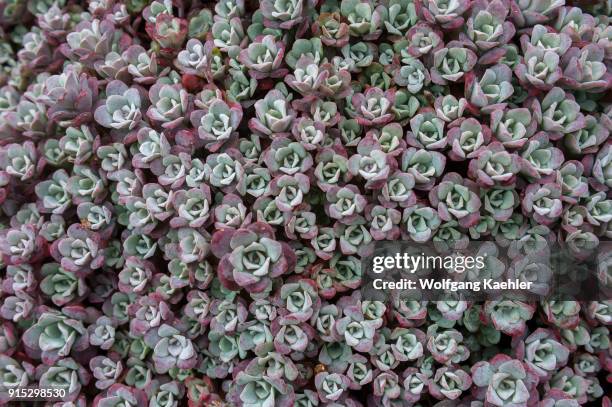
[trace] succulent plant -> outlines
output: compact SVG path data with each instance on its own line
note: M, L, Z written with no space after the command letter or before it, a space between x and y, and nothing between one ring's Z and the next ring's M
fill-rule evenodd
M188 28L186 20L175 17L171 14L165 13L161 13L155 17L155 21L148 24L145 27L148 34L152 39L156 41L162 52L171 55L175 54L181 48L186 37Z
M93 107L98 95L98 87L94 78L90 78L85 74L72 71L48 77L45 82L45 92L43 101L49 107L48 112L49 118L53 121L64 127L79 125L87 122L91 120Z
M127 69L134 82L145 85L154 84L158 76L161 77L165 76L169 70L168 68L161 68L158 64L156 54L149 52L140 45L130 45L121 55L127 64Z
M422 63L417 58L406 58L402 60L402 65L396 72L394 78L396 84L402 86L406 86L409 92L413 94L417 93L426 85L430 82L430 76L428 71Z
M515 73L523 85L528 86L533 86L542 90L550 90L561 78L562 74L562 70L560 66L560 54L551 49L535 46L528 46L525 56L525 64L519 63L515 68Z
M432 82L436 84L444 85L450 82L462 82L466 73L471 71L476 63L477 58L473 51L466 48L456 46L450 48L451 42L448 47L435 51L433 65L430 70Z
M213 245L213 252L217 256L222 258L221 264L224 283L229 287L243 286L255 293L270 290L272 278L285 273L290 264L295 262L295 256L292 250L287 246L274 240L271 229L267 224L255 223L247 228L232 232L227 230L221 231L214 238L214 242L224 246L229 243L229 248L223 247L216 248ZM227 240L229 237L229 242L222 242L218 239ZM230 249L229 253L223 252Z
M73 31L66 36L66 43L61 45L60 50L69 58L91 65L97 60L104 59L107 53L111 51L115 34L115 30L113 24L109 21L103 21L96 19L89 21L85 20L76 25Z
M39 138L45 135L50 130L46 112L46 106L39 102L32 102L22 98L15 110L8 111L3 116L3 121L11 128L16 131L22 132L25 137L32 138Z
M556 184L546 184L542 185L536 184L532 184L527 188L523 202L523 209L527 212L533 212L534 219L543 224L547 225L555 221L561 214L562 209L561 196L561 188Z
M486 401L492 405L501 406L522 403L527 403L532 396L529 392L537 382L537 378L534 373L526 368L524 364L505 355L498 355L488 362L477 362L472 368L472 373L474 384L486 392Z
M89 365L94 377L97 379L96 383L96 387L103 390L115 384L123 372L123 368L121 362L114 362L112 359L101 356L97 356L90 360Z
M340 6L341 15L348 20L348 26L350 35L360 37L366 40L372 40L377 38L381 33L381 26L383 18L382 13L383 11L370 2L354 0L342 2Z
M301 174L297 174L293 176L283 175L274 179L270 187L272 194L276 196L274 200L276 207L281 211L286 212L290 212L303 203L304 197L308 192L310 187L308 178Z
M394 92L390 91L383 92L380 88L371 87L364 93L357 93L353 95L351 102L357 107L356 118L358 123L365 126L382 125L389 123L392 120L391 107L394 104L395 96Z
M163 323L158 329L149 331L145 336L145 343L152 348L153 355L152 356L156 371L160 373L164 373L174 367L185 369L193 368L197 362L197 355L196 350L190 340L184 337L179 330Z
M289 29L301 23L303 20L304 3L300 0L295 0L282 5L275 2L269 1L263 2L261 5L261 12L264 18L264 24L271 27L285 29Z
M217 21L213 24L212 29L214 41L213 42L218 49L226 52L232 56L236 56L247 43L248 38L247 38L240 19L237 16L227 21L223 20ZM208 58L214 58L219 56L212 55ZM207 43L209 49L212 47ZM212 65L212 60L208 63Z
M161 124L162 128L173 129L180 125L184 120L189 107L189 98L187 92L179 85L164 84L159 82L150 87L149 96L151 105L147 111L147 115L153 122Z
M382 186L395 165L394 159L380 150L374 149L370 151L365 146L357 151L363 154L356 154L349 159L348 166L350 172L355 176L359 176L366 181L365 187L369 189L375 189Z
M558 138L561 134L570 133L579 130L585 126L585 121L576 102L570 98L567 98L565 93L561 88L555 87L549 91L540 104L534 102L534 114L536 119L545 131L552 133L552 138Z
M0 166L8 175L19 178L20 180L24 181L34 176L36 169L36 162L37 154L33 143L29 142L25 142L23 145L19 144L10 144L0 150Z
M535 370L540 377L546 377L554 370L566 364L569 354L568 349L558 342L552 333L540 328L532 333L523 343L520 351L526 363Z
M133 130L138 127L142 119L141 97L137 88L128 88L122 81L111 81L106 88L106 94L107 98L95 111L94 117L97 122L103 126L125 132Z
M432 236L434 231L438 228L441 222L439 215L435 210L429 207L417 206L412 206L414 207L405 208L402 217L402 221L405 225L406 230L412 240L419 242L427 241Z
M62 239L57 241L52 249L54 257L61 262L62 267L71 271L85 271L101 267L104 259L104 253L99 241L100 237L93 232L89 231L78 224L73 224L68 228L66 236Z
M437 370L433 379L429 384L429 392L435 397L439 399L445 399L454 400L460 397L463 391L468 390L472 382L470 375L460 369L453 369L445 367L442 367Z
M179 52L176 59L175 64L182 72L206 78L209 74L208 70L211 63L212 53L212 43L209 42L203 43L195 37L187 41L185 49Z
M454 219L458 220L463 227L470 227L479 221L479 211L481 204L476 185L467 180L464 181L458 173L448 173L442 178L441 182L432 189L429 193L429 199L431 204L437 208L440 219L447 221Z
M450 158L457 161L462 161L475 155L480 148L489 143L491 137L490 130L486 127L484 127L474 119L469 118L461 122L460 126L452 128L448 133L448 144L452 145L452 150L449 154Z
M47 263L42 266L41 272L44 277L41 281L40 286L42 292L49 296L54 304L58 306L62 306L84 296L87 292L87 285L85 281L82 277L77 277L74 273L64 270L58 263Z
M545 180L550 177L553 171L557 170L563 160L563 153L558 149L553 147L545 134L538 134L531 139L525 146L521 154L522 162L522 171L524 171L526 177Z
M66 357L70 356L72 351L83 351L88 345L88 335L82 321L85 317L85 310L76 308L74 311L68 307L64 313L51 310L47 312L42 313L36 324L29 328L24 334L23 340L25 345L30 352L39 353L49 366L57 362L61 362Z
M496 48L509 42L514 35L516 30L514 26L511 22L506 20L510 10L509 2L499 1L486 2L480 1L472 5L471 12L471 16L467 21L465 32L467 37L474 45L478 49L484 52L482 59L488 61L495 58Z
M435 150L444 149L447 145L448 141L444 131L444 122L436 116L433 111L426 111L415 116L410 120L410 127L411 131L407 133L407 143L413 147L422 148L429 150Z
M270 136L274 135L279 136L286 135L290 129L295 117L295 113L279 90L273 90L268 92L264 99L260 99L255 103L256 117L249 120L249 128L263 135Z
M506 106L504 102L513 94L514 89L510 81L512 76L510 68L502 64L498 64L486 70L477 83L470 74L466 80L466 98L470 103L479 108L485 113L490 112L499 107L503 108Z
M530 319L533 316L534 310L532 306L524 302L508 300L502 300L500 301L492 301L485 303L485 311L487 311L490 319L496 328L510 335L520 335L526 328L526 321Z
M324 402L332 402L339 399L347 388L349 383L348 379L346 376L336 373L320 372L315 378L315 383L319 397Z
M92 0L85 5L59 0L8 0L0 4L0 269L0 404L8 403L7 389L37 386L66 389L62 403L81 407L210 405L265 406L544 406L609 405L604 383L609 371L609 257L604 248L612 233L612 148L608 138L612 129L611 85L612 5L608 0L593 4L565 3L561 0L287 1L265 0L259 5L238 0L200 2ZM384 290L385 298L371 298L366 285L369 269L363 264L375 245L390 241L412 242L454 259L474 241L482 241L473 254L486 258L481 265L467 264L449 282L514 279L532 286L503 295L487 288L467 299L451 289L443 299L410 290ZM598 297L589 298L570 278L587 276L599 278ZM581 298L547 296L552 277L559 277L561 288L577 291ZM439 271L417 266L415 279L452 269L444 263ZM551 253L562 270L561 277L548 262ZM597 262L588 270L572 262Z
M513 184L515 180L515 176L521 168L519 157L515 154L511 154L506 151L501 144L494 142L479 151L474 159L470 161L468 173L471 177L477 181L479 185L490 187L494 185L499 185L504 186Z
M237 128L242 116L242 109L238 106L234 105L231 107L222 101L217 101L212 103L207 112L197 110L191 114L191 120L198 131L198 136L205 142L205 146L212 152L216 152L221 146L234 138L234 132Z
M260 41L251 43L246 49L241 50L239 58L241 63L245 65L249 70L249 74L256 79L262 79L268 77L278 78L283 76L287 73L286 69L280 68L282 63L285 50L284 44L275 40L272 35L265 35Z
M77 363L71 358L64 358L49 366L45 366L40 372L39 385L42 386L64 389L66 396L66 400L75 401L79 396L81 388L89 383L90 378L90 374L84 367Z

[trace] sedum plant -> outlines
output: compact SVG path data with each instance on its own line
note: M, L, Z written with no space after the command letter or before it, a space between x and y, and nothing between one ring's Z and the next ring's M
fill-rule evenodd
M612 127L612 34L610 1L570 2L559 0L286 0L191 2L164 0L6 0L0 3L0 406L12 402L6 390L39 387L63 388L66 397L45 404L67 407L190 406L571 407L585 405L609 406L611 314L609 256L604 249L612 234L612 145L609 138ZM531 289L479 301L450 294L440 302L399 289L382 299L366 296L364 261L376 241L429 243L439 252L460 250L470 241L484 241L477 254L487 257L482 268L469 264L452 281L516 279L532 283ZM560 281L592 272L601 282L600 298L544 298L552 274L540 245L556 243L571 257L557 260L562 265L587 256L599 264L591 270L568 266ZM598 244L598 257L586 250ZM418 269L419 278L432 270Z

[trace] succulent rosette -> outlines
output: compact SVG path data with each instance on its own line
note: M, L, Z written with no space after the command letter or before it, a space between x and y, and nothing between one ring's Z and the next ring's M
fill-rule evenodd
M311 168L313 164L313 160L311 155L300 143L292 141L286 138L280 137L273 140L269 148L264 155L264 159L268 169L275 173L282 173L290 175L304 172Z
M359 176L366 181L365 188L370 189L376 189L383 185L389 174L393 172L397 164L394 158L380 150L365 146L358 148L359 154L355 154L350 158L348 163L349 171L355 176Z
M239 59L249 70L250 75L256 79L262 79L268 77L278 78L283 76L287 73L286 69L281 67L285 50L285 46L282 42L275 40L274 36L270 35L265 35L258 41L251 43L247 48L240 51Z
M526 327L526 323L533 315L535 310L533 306L524 302L508 300L503 300L499 301L490 301L485 304L484 308L489 318L496 328L510 335L519 335L525 331Z
M401 169L414 177L415 187L417 189L429 190L434 186L436 178L442 175L446 162L446 157L440 153L433 151L428 151L424 149L408 148L402 155Z
M415 94L419 92L425 85L429 84L430 80L429 72L419 60L415 58L406 58L402 60L402 66L395 72L394 79L396 84L400 86L406 86L410 93Z
M445 399L454 400L460 397L463 391L468 390L472 384L472 380L469 374L460 369L454 369L443 367L436 371L434 378L429 383L429 392L435 397L439 399Z
M185 73L207 78L210 73L209 71L212 57L213 45L210 41L203 44L200 40L193 38L186 42L185 49L179 52L175 62L176 67Z
M411 131L407 133L406 137L408 144L414 147L423 148L430 150L438 150L446 148L448 141L447 136L444 131L445 124L444 121L437 117L433 111L424 111L416 115L410 120L410 127Z
M82 351L88 346L88 333L82 322L87 322L87 313L85 309L67 306L60 313L52 310L42 310L40 317L37 322L25 332L23 340L27 350L34 355L38 354L44 360L47 365L51 366L57 361L69 356L73 351L77 352Z
M166 324L162 324L158 329L149 331L145 337L145 342L149 347L153 349L153 359L156 371L160 373L164 373L174 367L185 369L193 368L197 362L197 355L195 347L189 339L182 335L179 330Z
M374 4L366 1L350 0L341 4L340 9L341 15L348 20L348 26L350 35L362 38L366 40L372 40L377 38L381 35L382 10Z
M466 73L471 71L476 63L477 57L475 53L468 48L460 47L458 43L453 44L452 42L447 44L447 47L437 50L433 55L433 64L430 70L432 82L436 84L444 85L450 82L463 82Z
M463 227L470 227L479 221L479 211L481 204L476 185L469 180L464 180L458 173L448 173L442 178L441 182L432 189L429 193L429 199L432 205L436 207L439 215L442 220L448 221L453 219L458 220Z
M470 6L468 2L460 2L450 5L443 2L433 1L426 4L421 5L421 13L428 22L433 24L437 24L446 29L452 29L461 26L465 20L462 16Z
M584 117L580 111L580 106L559 87L553 87L540 102L534 101L533 106L533 114L543 130L549 133L552 139L556 139L567 133L571 133L581 129L585 126L585 121Z
M0 166L5 174L19 178L22 182L34 176L36 170L36 166L35 162L37 157L37 153L34 144L31 142L26 142L22 144L9 144L0 150Z
M122 59L126 61L127 65L127 69L134 82L147 85L153 84L157 80L157 76L164 76L168 73L169 69L158 66L157 56L155 53L148 51L140 45L132 45L122 52Z
M532 184L526 189L523 201L523 210L527 213L533 213L534 218L540 223L546 225L550 224L557 220L562 212L561 189L557 184Z
M219 49L213 49L215 54L210 54L209 60L210 68L210 74L213 78L218 76L219 72L215 72L215 68L219 68L218 63L221 58L220 51L226 52L232 56L236 56L240 52L241 48L248 44L248 38L244 30L241 20L237 17L234 17L229 20L220 20L215 22L212 27L213 40L212 44ZM209 51L213 46L207 41Z
M483 52L482 60L487 62L491 59L494 59L500 52L494 49L509 42L514 35L516 30L514 26L510 21L506 21L509 11L509 2L501 1L494 1L490 2L478 1L471 6L471 17L467 19L466 30L465 28L467 38L473 43L475 47Z
M533 1L527 1L523 3L511 3L513 14L513 20L518 27L531 26L551 21L558 9L564 5L564 3L560 1L547 1L549 0L541 2Z
M395 99L395 94L392 90L384 91L376 87L371 87L364 93L357 93L353 95L351 101L357 110L355 116L359 124L366 126L381 125L387 124L392 120L391 107L394 103Z
M282 93L278 90L273 90L268 93L264 99L260 99L255 103L256 117L249 120L249 128L259 133L270 137L286 135L291 130L291 126L295 117L295 113Z
M555 148L550 142L545 133L540 133L531 139L523 148L521 154L521 169L525 174L528 179L539 179L544 182L551 178L564 160L563 153L560 149Z
M474 384L478 387L478 391L482 391L486 392L485 399L488 404L496 406L502 406L516 404L527 404L534 394L531 391L538 381L537 375L523 363L504 355L499 355L487 362L477 362L472 368L472 373Z
M511 83L512 73L509 67L503 64L499 64L487 69L486 69L479 81L475 81L473 74L467 75L465 84L466 90L466 97L470 103L480 109L483 113L488 113L498 108L503 108L507 105L504 102L513 94L514 88Z
M275 196L274 201L277 208L282 212L290 212L300 206L304 201L304 197L308 193L310 186L308 178L302 174L297 174L295 175L282 175L274 179L271 184L271 193Z
M255 294L271 290L272 279L285 273L296 261L294 252L288 245L274 240L274 235L270 226L259 222L235 231L221 230L213 236L213 253L221 259L219 276L227 287L243 287L250 292Z
M235 136L235 132L242 117L242 110L238 104L234 104L230 107L225 102L218 100L211 104L206 112L200 110L196 111L191 114L191 122L197 129L199 138L203 140L206 146L211 152L215 152L224 144L232 140Z
M332 187L327 193L327 197L330 204L328 208L328 212L330 217L349 224L365 209L366 200L359 192L358 188L353 185L347 185L341 188L337 187Z
M101 267L104 261L104 248L101 244L99 235L85 228L79 224L73 224L68 229L64 238L56 241L51 249L53 255L61 264L65 269L70 271L87 273L94 269Z
M475 158L471 160L469 164L468 175L480 185L487 187L498 185L504 186L511 185L515 182L516 174L521 170L521 161L518 155L507 152L500 143L494 142L478 151Z
M603 141L606 140L609 134L609 130L597 121L594 116L589 115L585 117L585 126L581 129L571 133L566 136L566 146L569 151L575 154L588 153L594 150L597 150Z
M393 240L398 237L400 234L399 224L401 220L401 212L398 210L377 205L372 208L371 209L368 216L370 223L370 227L369 232L373 239L378 240Z
M402 223L404 224L405 230L412 240L419 242L427 241L432 237L435 230L440 226L441 221L437 212L433 208L416 205L404 209L402 216Z
M146 404L147 399L146 394L143 390L136 388L120 384L114 384L108 389L106 393L98 395L92 404L97 407L110 406L115 406L129 404L135 405L142 404Z
M603 49L597 46L589 44L581 50L574 48L570 48L567 53L563 55L561 62L564 67L563 74L561 82L573 89L586 90L590 90L596 92L602 92L611 87L611 75L608 71L604 62L604 53Z
M213 186L226 189L227 191L232 192L237 189L237 184L244 182L243 176L244 172L244 168L241 162L241 156L235 149L228 149L225 153L209 155L202 169L203 174ZM182 171L176 175L183 174L185 171L181 168Z
M174 16L168 13L160 13L152 23L147 24L145 28L149 36L155 41L159 48L160 53L169 57L174 56L181 47L187 34L187 22L183 19Z
M66 37L66 43L63 43L60 47L61 52L71 59L84 62L91 65L95 60L103 59L111 49L115 34L115 30L113 25L110 21L94 19L90 21L81 21Z
M552 332L540 328L532 333L525 341L521 343L520 348L518 352L531 368L541 377L548 377L552 371L566 364L570 351L561 344Z
M272 404L285 407L292 405L296 397L292 385L286 381L284 375L279 376L272 371L268 370L266 364L267 359L263 359L261 364L258 360L254 360L246 366L246 368L237 374L235 392L231 396L241 403L257 406L264 406ZM269 361L275 362L274 358Z
M491 120L490 124L492 133L499 142L507 149L521 148L535 132L537 123L533 119L532 113L528 109L522 108L504 110L500 109L494 110L491 114Z
M147 116L155 123L159 124L166 129L173 129L179 126L184 121L190 107L189 94L178 84L168 84L157 82L149 89L149 96L151 105L147 111Z
M63 389L66 395L65 398L68 402L75 401L79 397L81 388L89 383L90 379L90 374L86 369L71 358L66 358L58 361L54 364L50 366L44 366L37 372L39 376L39 385L49 388L56 388Z
M271 27L285 29L289 29L296 25L300 24L303 20L304 2L301 0L296 0L283 4L272 1L266 1L261 4L261 12L264 18L264 25Z
M78 125L91 121L93 106L98 95L98 88L94 78L89 77L85 74L72 71L63 73L59 75L50 76L45 82L46 91L43 99L45 103L49 108L48 113L51 120L65 127Z
M456 161L462 161L468 158L472 158L480 148L488 144L491 139L491 133L489 128L478 123L479 122L471 118L461 122L460 126L454 127L448 131L448 144L452 147L452 151L449 152L449 156Z
M142 118L142 109L140 93L138 89L134 88L128 88L122 81L111 81L106 88L106 93L107 99L102 101L100 106L96 108L94 115L95 121L105 127L114 129L124 132L128 132L137 128L141 122Z
M203 226L208 220L211 215L210 207L212 199L210 190L206 185L202 185L199 189L180 190L175 194L173 203L177 216L170 221L172 227L183 227L187 226L197 228Z

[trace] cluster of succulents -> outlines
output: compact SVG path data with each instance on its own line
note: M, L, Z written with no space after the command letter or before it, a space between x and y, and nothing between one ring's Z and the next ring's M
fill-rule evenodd
M0 404L6 403L8 388L56 386L67 392L61 407L173 406L436 406L440 407L612 405L604 390L612 379L612 301L417 301L396 296L386 303L361 297L362 258L369 243L382 240L433 241L493 240L501 244L539 240L567 245L612 239L612 100L612 1L567 2L563 0L225 0L217 2L166 0L1 0L0 11ZM601 272L609 278L609 261Z

